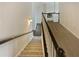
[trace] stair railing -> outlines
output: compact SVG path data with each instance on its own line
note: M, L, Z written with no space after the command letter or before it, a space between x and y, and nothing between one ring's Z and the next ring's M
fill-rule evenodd
M48 14L48 13L42 13L42 15L45 23L45 22L48 29L51 38L51 41L52 41L54 47L53 47L53 50L55 48L55 51L56 51L56 56L55 57L65 57L65 54L64 54L65 53L64 50L61 47L60 48L54 37L53 34L50 29L45 17L44 14ZM46 48L45 53L47 53L48 51L47 47L45 47ZM60 13L52 13L52 14L58 14L59 15ZM43 35L44 37L43 39L45 40L45 34ZM54 57L54 51L53 51L53 57ZM44 28L42 23L42 28ZM47 57L49 54L47 54ZM44 31L43 32L44 33ZM42 22L43 23L43 22Z

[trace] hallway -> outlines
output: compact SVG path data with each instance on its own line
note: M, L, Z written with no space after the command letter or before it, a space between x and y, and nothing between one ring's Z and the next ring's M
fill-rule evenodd
M43 56L42 47L41 40L36 38L33 38L31 42L26 46L19 56L20 57L42 57Z

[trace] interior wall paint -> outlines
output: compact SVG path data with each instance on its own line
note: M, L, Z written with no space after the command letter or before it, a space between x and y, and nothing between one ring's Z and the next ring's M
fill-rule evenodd
M18 56L25 46L27 46L32 39L33 35L33 33L29 33L31 34L25 35L23 36L15 39L7 42L1 45L0 46L0 57L13 57ZM29 25L27 30L30 30L31 29L30 25L31 27L31 24Z
M60 7L60 23L70 31L78 38L79 38L79 19L78 21L79 17L79 3L77 2L63 2L59 3Z
M5 3L6 2L2 3L1 1L0 6L0 40L3 39L16 35L21 34L23 33L25 26L24 28L25 20L26 15L27 16L31 16L32 13L31 6L32 8L31 3L10 3L12 2L8 3L7 2Z
M45 3L46 5L46 12L54 12L54 2L47 2Z
M32 15L33 25L33 29L37 28L36 27L36 24L39 23L41 23L42 17L43 7L43 3L41 2L33 2L32 5Z
M46 7L46 11L44 12L49 13L54 12L58 13L59 11L59 3L57 2L47 2L45 3ZM53 20L54 22L58 22L58 15L57 14L53 14L53 17L52 18L48 18L48 20Z
M44 3L46 6L46 12L59 12L59 2L46 2Z
M18 2L20 3L14 2L0 2L0 40L4 40L6 38L12 37L18 35L22 34L22 33L30 31L32 28L28 28L32 26L28 25L28 20L30 19L24 19L27 17L25 16L30 17L32 16L32 3L26 3L22 2L24 3ZM12 40L1 45L0 46L0 57L7 57L10 56L8 57L16 56L17 53L26 45L31 41L32 37L32 33L27 35L26 35L16 39Z

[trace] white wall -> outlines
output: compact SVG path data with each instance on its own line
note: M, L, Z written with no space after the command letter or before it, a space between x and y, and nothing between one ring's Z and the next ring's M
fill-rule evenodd
M60 18L60 23L70 31L78 38L79 38L79 3L77 2L72 2L68 3L70 2L66 3L68 2L63 3L65 2L59 4L60 6L60 16L61 20Z
M46 12L54 12L54 2L47 2L45 3L46 5Z
M45 12L49 13L53 12L57 12L58 14L59 10L59 6L58 2L48 2L44 3L46 6L46 11ZM53 20L54 22L58 22L58 15L56 14L54 14L52 18L48 18L48 20Z
M27 17L31 17L32 15L32 3L13 3L9 2L11 3L7 2L9 3L4 3L0 2L0 40L4 40L6 38L12 37L23 33L26 32L28 32L30 24L29 26L27 20L28 22L28 18L26 21L25 19ZM25 37L18 38L14 40L8 42L1 45L0 46L0 56L14 56L23 48L25 44L28 44L31 39L32 38L27 37L29 36L23 36ZM31 35L30 37L32 37Z
M0 40L4 38L14 36L12 35L17 35L23 33L25 26L24 28L25 20L26 15L27 16L31 16L32 11L31 10L31 2L30 4L28 3L0 3L0 34L1 32L0 36Z
M47 2L43 3L46 5L46 12L59 12L59 3L57 2Z
M33 2L32 5L32 16L33 24L33 28L34 30L36 28L36 24L39 23L41 23L42 16L43 8L43 3L39 2Z

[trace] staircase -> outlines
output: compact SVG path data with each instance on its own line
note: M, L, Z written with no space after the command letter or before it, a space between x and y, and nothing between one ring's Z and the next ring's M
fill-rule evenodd
M42 57L43 56L42 47L41 39L37 38L33 38L32 40L25 48L21 53L19 56L20 57Z

